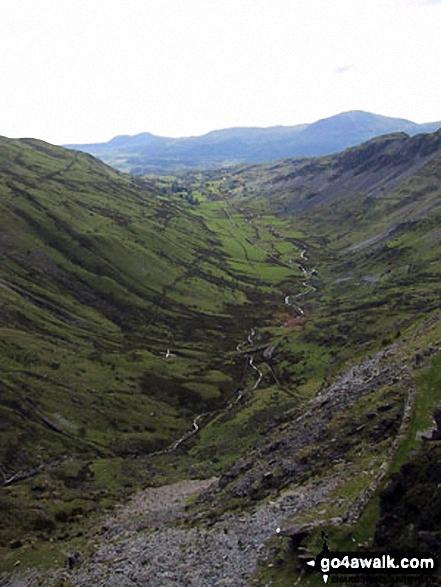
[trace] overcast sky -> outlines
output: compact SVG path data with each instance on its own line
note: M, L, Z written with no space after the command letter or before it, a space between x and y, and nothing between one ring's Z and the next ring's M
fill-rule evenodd
M56 144L106 141L118 134L133 134L146 131L165 136L189 136L234 126L293 125L318 120L344 111L357 109L423 122L441 120L441 0L0 0L0 135L11 137L36 137Z

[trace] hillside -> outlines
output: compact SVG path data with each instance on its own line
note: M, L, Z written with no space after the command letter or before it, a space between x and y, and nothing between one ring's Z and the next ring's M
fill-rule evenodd
M213 131L202 136L175 139L144 133L133 136L118 136L105 143L74 145L67 145L67 147L88 152L119 169L138 175L150 173L166 173L191 168L200 168L207 169L244 163L266 162L289 157L305 157L325 155L340 151L350 146L356 145L377 136L394 132L404 132L413 135L424 132L433 132L441 128L441 122L417 124L407 120L387 117L360 111L350 111L312 123L286 127L280 126L265 128L236 128Z
M86 154L54 147L40 141L1 139L1 223L3 267L0 286L2 327L1 468L6 490L0 505L3 513L2 544L8 544L15 535L58 526L57 521L70 521L78 516L71 511L89 512L114 494L153 480L163 470L137 463L137 457L168 450L195 429L195 416L224 408L233 400L239 401L240 389L254 372L247 355L237 349L256 323L272 319L275 311L282 307L285 286L301 287L301 273L269 260L265 252L250 246L237 234L222 204L207 205L204 210L167 186L125 176ZM275 410L264 403L254 410L262 413L260 428ZM238 449L236 440L224 457L232 459ZM292 405L290 394L282 394L281 405ZM299 257L301 249L293 242L288 248ZM35 514L34 500L45 506ZM59 493L60 501L49 499L53 492Z
M5 262L2 277L2 323L5 327L4 356L11 395L18 385L23 392L9 400L12 408L29 416L36 404L45 411L59 410L64 404L63 396L75 389L75 399L56 417L71 431L62 442L73 443L79 430L88 439L88 421L104 430L91 430L91 442L97 440L97 447L116 444L120 453L124 444L118 436L119 424L118 406L129 409L135 392L138 413L139 402L146 403L141 412L155 411L154 424L144 414L141 434L135 434L136 422L130 422L128 440L155 444L167 441L173 429L180 430L180 414L165 404L178 402L179 387L176 381L185 375L185 385L191 387L189 370L184 369L180 377L160 356L170 347L181 350L197 385L199 378L210 388L209 378L213 377L213 401L219 398L219 386L230 392L233 385L228 374L217 373L212 355L231 350L245 333L253 312L252 302L260 296L253 275L232 274L220 236L212 231L205 220L184 201L164 196L164 190L146 182L123 176L87 155L53 147L38 141L13 141L2 139L2 251ZM152 398L149 391L157 377L165 387L170 375L174 378L168 395ZM96 406L88 416L86 396L97 392ZM111 411L114 431L108 431L109 415L102 417L103 401ZM246 306L248 314L240 325L236 322ZM204 374L205 354L209 356L208 376ZM205 403L193 390L193 402ZM157 439L150 428L163 430ZM134 413L121 418L140 418ZM53 397L55 387L62 397Z
M432 411L441 400L440 375L441 315L440 308L441 134L411 136L401 133L379 138L328 157L184 174L147 180L122 174L87 155L30 140L1 140L2 251L5 261L2 277L2 467L4 482L0 496L4 523L0 543L4 571L31 569L19 580L30 586L43 578L46 585L121 585L121 577L145 586L154 575L158 586L174 584L201 585L216 581L238 585L323 585L320 575L304 576L295 543L314 556L321 548L321 529L325 528L334 550L365 548L387 536L406 536L411 547L426 548L418 533L439 530L414 508L402 525L384 515L387 499L400 512L412 499L412 478L417 480L422 495L428 495L438 477L430 472L438 451L425 448L420 436L433 428ZM394 476L411 459L402 473L403 500L390 498ZM99 512L136 490L133 500L102 518ZM55 569L75 550L82 559L64 574ZM430 454L426 470L418 466L417 454ZM47 576L38 566L42 560L53 569Z

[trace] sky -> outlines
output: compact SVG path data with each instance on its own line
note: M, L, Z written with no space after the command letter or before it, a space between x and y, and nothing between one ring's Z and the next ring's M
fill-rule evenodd
M441 121L441 0L0 0L0 135L11 137L34 137L56 144L102 142L120 134L150 133L174 137L201 135L212 130L237 126L269 126L308 123L349 110L361 110L423 122Z

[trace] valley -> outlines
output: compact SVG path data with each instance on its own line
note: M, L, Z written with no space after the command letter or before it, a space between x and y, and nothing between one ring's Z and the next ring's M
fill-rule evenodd
M128 176L87 155L34 140L0 139L1 246L3 263L0 290L2 376L0 454L3 485L0 489L2 584L9 585L256 585L323 585L320 574L306 575L298 553L318 554L322 546L320 530L324 527L335 550L366 548L392 527L384 524L382 499L404 464L412 462L423 492L437 482L418 465L434 461L438 445L420 440L433 428L432 412L441 400L440 226L441 133L410 136L398 133L378 138L335 155L156 176ZM394 536L405 533L409 545L425 548L417 532L439 531L417 512ZM81 558L66 571L66 558L78 550Z

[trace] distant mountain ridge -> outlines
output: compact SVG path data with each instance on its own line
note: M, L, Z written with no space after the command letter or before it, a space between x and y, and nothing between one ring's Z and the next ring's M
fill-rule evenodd
M434 132L441 127L441 121L431 123L419 124L403 119L387 117L363 111L349 111L309 124L302 124L294 126L277 126L265 128L255 127L239 127L212 131L202 136L175 138L156 136L147 131L133 136L125 135L117 136L105 143L65 145L66 147L87 152L101 159L115 168L135 174L159 173L191 168L213 168L239 164L267 162L290 157L306 157L328 155L359 144L380 135L396 132L404 132L412 136L423 132Z

